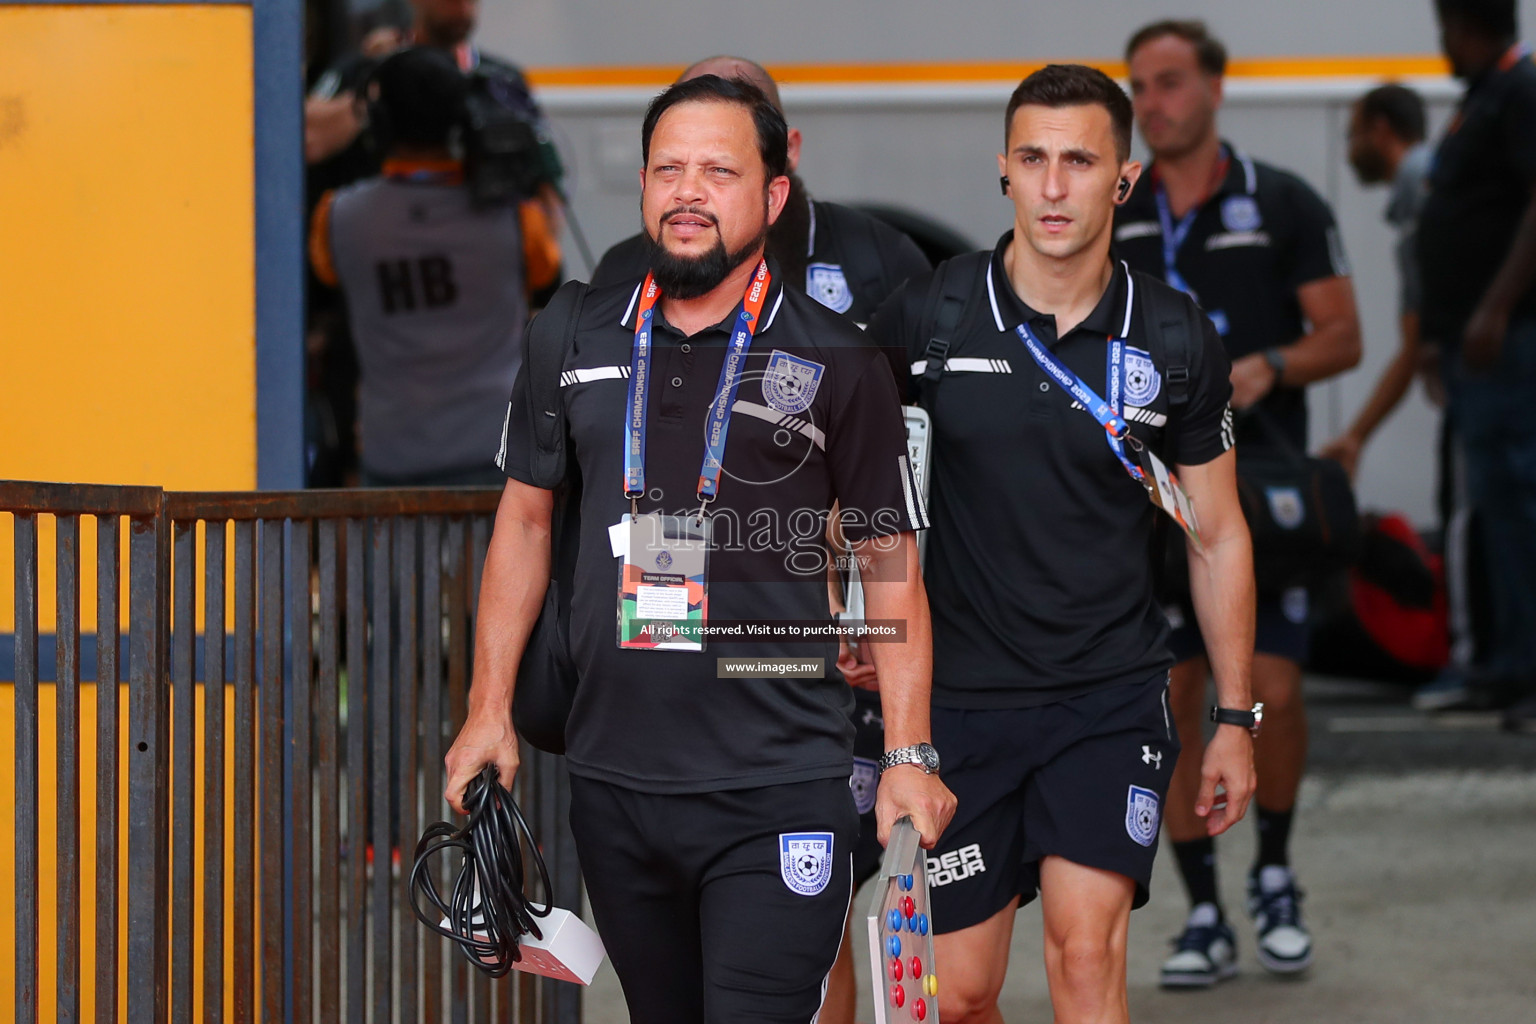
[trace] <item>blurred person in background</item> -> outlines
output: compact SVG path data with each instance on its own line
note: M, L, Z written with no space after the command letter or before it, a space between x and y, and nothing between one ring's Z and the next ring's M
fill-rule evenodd
M358 401L362 483L373 486L498 484L503 477L493 462L498 440L494 426L517 375L530 286L546 285L555 268L548 264L534 269L540 279L529 281L523 218L516 203L477 205L466 182L461 137L466 130L470 82L448 54L432 47L415 47L393 53L376 68L366 87L375 125L388 140L381 173L322 197L313 216L309 254L316 277L343 293L360 366Z
M1522 426L1536 391L1536 69L1529 47L1519 42L1516 0L1435 0L1442 48L1466 91L1435 154L1419 226L1417 252L1422 280L1421 334L1439 348L1450 417L1466 458L1468 493L1482 526L1492 613L1492 630L1485 669L1441 678L1442 707L1463 699L1484 706L1508 704L1503 724L1517 731L1536 731L1536 459L1536 438Z
M1115 241L1122 259L1194 297L1221 335L1230 359L1238 450L1306 451L1308 420L1305 387L1353 368L1360 358L1360 336L1353 291L1333 213L1316 191L1292 173L1255 161L1219 136L1217 124L1226 62L1226 49L1199 21L1162 21L1144 27L1131 37L1126 50L1137 122L1154 160L1116 219ZM1256 743L1258 851L1245 886L1261 964L1273 973L1296 974L1312 963L1312 939L1300 915L1302 894L1288 860L1292 817L1308 749L1301 666L1308 651L1309 594L1303 586L1258 595L1253 668L1253 697L1263 705L1263 731ZM1168 796L1167 829L1192 904L1189 918L1160 974L1164 987L1209 987L1237 971L1235 935L1224 913L1217 883L1213 820L1196 812L1210 657L1187 601L1169 600L1174 657L1170 698L1182 748Z
M447 54L465 75L480 75L495 81L497 100L536 127L546 179L528 199L523 212L530 265L561 261L558 239L563 225L560 163L550 140L547 122L520 70L512 63L481 52L471 40L479 15L479 0L411 0L412 24L406 29L386 25L368 32L357 51L342 58L315 80L304 107L307 209L310 219L321 195L378 174L385 154L367 121L363 87L382 60L405 45L430 47ZM353 481L356 474L355 418L358 363L344 302L327 282L311 275L308 292L309 423L307 443L310 486L336 486ZM534 295L535 308L547 297L547 291Z

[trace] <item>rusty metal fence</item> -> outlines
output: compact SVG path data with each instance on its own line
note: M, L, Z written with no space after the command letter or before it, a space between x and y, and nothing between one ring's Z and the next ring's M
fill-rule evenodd
M156 489L0 482L0 513L11 512L14 534L15 1020L48 1020L114 1022L291 1022L577 1024L580 989L520 974L493 983L416 923L406 892L415 840L426 823L444 817L442 757L465 710L479 576L498 492L484 489L189 493ZM579 906L580 879L566 822L568 789L559 758L528 752L515 793L540 837L561 906ZM51 519L54 533L53 765L40 764L40 693L50 673L40 643L39 526ZM55 776L53 908L40 907L39 778ZM95 636L81 628L81 519L95 522ZM39 920L52 914L54 991L40 992ZM82 738L82 693L94 688L96 735ZM81 793L94 789L94 834L83 835ZM81 742L95 744L94 780L82 778ZM81 843L94 844L94 877L82 878ZM122 605L124 523L127 537L126 623ZM94 942L82 947L82 920L94 923ZM126 733L117 684L127 681ZM118 875L126 838L126 875Z

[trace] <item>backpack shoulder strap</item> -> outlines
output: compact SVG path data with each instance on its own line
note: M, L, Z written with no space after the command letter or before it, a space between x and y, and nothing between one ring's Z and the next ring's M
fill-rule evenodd
M885 281L884 261L877 233L877 220L871 216L849 216L844 213L859 213L837 204L816 202L817 217L825 218L835 243L844 273L855 296L861 298L871 310L876 308L891 289Z
M942 375L955 332L961 323L975 293L978 280L990 264L991 251L982 251L958 256L941 264L931 279L920 322L920 330L911 340L922 348L908 352L911 362L926 361L926 367L920 378L920 393L927 399Z
M1160 338L1165 362L1164 381L1168 389L1170 410L1175 413L1188 402L1192 360L1202 344L1198 316L1186 296L1168 287L1158 286L1139 288L1145 327L1149 338Z
M561 287L549 304L531 323L527 333L526 356L531 394L530 413L533 418L532 433L535 443L532 459L533 475L544 485L553 488L564 477L566 424L560 390L560 379L566 357L572 349L588 287L585 283L572 281Z

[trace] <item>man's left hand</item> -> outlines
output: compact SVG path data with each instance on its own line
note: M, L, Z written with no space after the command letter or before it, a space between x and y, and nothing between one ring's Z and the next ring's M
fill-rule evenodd
M1509 314L1480 303L1468 322L1463 335L1462 359L1467 367L1474 370L1488 370L1493 368L1499 360L1508 328Z
M880 777L876 808L879 842L883 847L887 844L893 824L902 817L909 817L920 835L920 845L925 849L932 849L954 815L958 801L937 776L928 774L915 765L897 765L886 770Z
M1231 404L1234 409L1243 410L1257 403L1273 390L1277 383L1275 370L1261 353L1254 353L1232 361L1230 380L1233 390Z
M1206 819L1208 834L1213 837L1221 834L1243 818L1256 786L1252 735L1247 730L1236 726L1223 725L1217 727L1215 734L1207 746L1202 764L1200 788L1196 800L1195 814ZM1225 792L1218 798L1218 788Z

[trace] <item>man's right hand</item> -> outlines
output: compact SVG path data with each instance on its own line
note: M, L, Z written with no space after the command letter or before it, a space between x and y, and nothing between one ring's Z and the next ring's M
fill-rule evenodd
M496 764L500 784L510 791L520 764L518 743L509 709L478 711L472 710L444 760L447 773L444 797L456 813L467 813L462 803L465 790L469 782L488 764Z
M1324 447L1319 453L1322 457L1332 459L1340 463L1347 473L1351 480L1355 479L1363 443L1361 439L1351 433L1345 433Z

